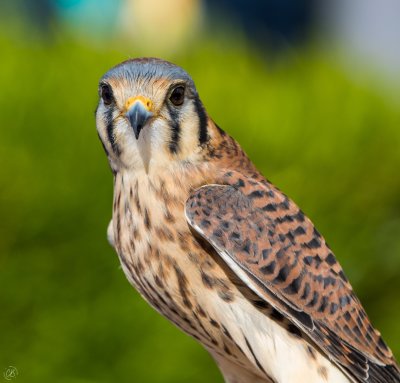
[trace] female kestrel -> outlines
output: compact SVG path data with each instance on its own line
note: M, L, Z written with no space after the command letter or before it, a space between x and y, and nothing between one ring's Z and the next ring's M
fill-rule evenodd
M261 175L237 143L209 118L200 100L192 79L184 70L168 62L152 58L142 58L127 61L114 67L102 77L99 87L100 99L96 114L97 129L114 175L113 217L108 230L108 237L115 248L128 280L154 308L188 334L195 338L208 350L219 366L226 381L231 383L356 382L381 383L400 382L400 371L392 353L372 325L331 250L312 223L290 199Z

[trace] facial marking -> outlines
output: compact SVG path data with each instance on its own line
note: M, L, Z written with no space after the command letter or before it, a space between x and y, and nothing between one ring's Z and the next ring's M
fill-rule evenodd
M109 153L109 160L114 162L117 167L136 169L144 168L146 172L151 168L169 166L168 163L175 163L197 158L201 148L209 139L208 126L208 118L196 90L192 79L184 70L172 64L156 59L141 59L128 61L113 68L103 76L100 83L109 86L113 96L112 102L108 104L101 97L97 114L100 122L98 126L99 134Z
M169 114L171 127L171 137L169 145L169 148L170 152L174 154L178 152L179 147L180 133L181 128L180 127L179 114L177 110L167 104L167 106Z
M110 107L105 113L106 127L107 136L108 140L111 145L113 151L117 156L120 154L120 150L117 143L116 144L116 140L114 132L113 109L113 108Z
M205 144L208 140L209 139L207 125L207 115L203 106L199 98L196 98L194 101L196 110L199 120L199 144L201 145Z

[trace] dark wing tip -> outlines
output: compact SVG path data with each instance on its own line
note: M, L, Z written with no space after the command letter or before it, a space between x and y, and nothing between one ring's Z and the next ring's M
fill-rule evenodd
M387 365L381 366L371 362L369 363L368 378L365 382L372 383L400 383L400 371L398 366L394 364Z

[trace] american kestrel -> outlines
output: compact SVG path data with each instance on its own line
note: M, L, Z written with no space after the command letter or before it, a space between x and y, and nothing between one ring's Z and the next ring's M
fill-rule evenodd
M117 251L125 276L151 306L204 346L216 361L226 381L231 383L356 382L382 383L400 382L399 368L390 350L373 327L334 255L314 225L290 199L261 175L234 139L217 126L207 114L190 76L181 67L156 58L141 58L124 62L111 69L101 78L99 86L100 99L96 114L97 129L114 175L114 191L113 214L108 230L108 238Z

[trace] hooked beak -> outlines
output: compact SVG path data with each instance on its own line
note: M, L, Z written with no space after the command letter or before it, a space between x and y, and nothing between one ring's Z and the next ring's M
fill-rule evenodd
M137 140L139 138L140 132L148 120L148 119L154 115L151 111L151 101L140 96L128 99L126 106L127 111L125 115L128 119L133 130Z

